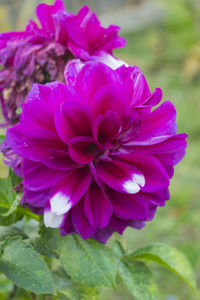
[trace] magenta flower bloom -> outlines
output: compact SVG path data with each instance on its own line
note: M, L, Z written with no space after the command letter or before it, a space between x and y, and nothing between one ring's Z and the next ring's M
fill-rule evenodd
M92 237L104 243L115 232L121 234L127 226L139 229L145 225L145 221L152 220L158 206L164 206L169 197L168 189L174 166L181 160L184 155L186 146L186 134L176 134L176 110L171 102L166 101L152 111L153 107L161 101L162 93L158 88L151 94L145 78L138 67L129 67L123 66L115 70L99 62L88 62L83 66L75 62L69 64L65 72L67 84L55 82L44 85L35 84L28 96L27 102L23 104L19 124L8 129L6 142L22 159L22 172L24 191L21 203L29 207L37 213L44 214L44 222L47 227L60 228L61 235L72 233L78 233L85 239Z
M84 61L100 59L106 60L113 59L112 54L113 49L125 46L125 40L118 36L119 27L112 25L107 28L102 27L96 15L90 11L88 7L84 6L77 15L69 13L64 10L64 4L62 0L55 0L54 5L40 4L35 11L40 22L40 27L33 21L31 20L24 31L18 32L0 33L0 63L2 66L0 73L0 98L2 106L2 110L7 121L6 125L10 123L14 124L19 120L19 116L16 112L16 109L21 106L31 88L33 83L43 83L51 82L56 80L64 82L63 74L66 63L73 58L79 58Z

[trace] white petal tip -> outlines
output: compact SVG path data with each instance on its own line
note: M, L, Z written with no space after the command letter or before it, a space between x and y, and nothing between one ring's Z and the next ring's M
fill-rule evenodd
M68 212L70 209L72 205L70 201L70 197L67 196L61 192L58 192L50 199L51 211L56 214L59 215L61 215Z
M134 194L140 191L140 188L138 184L131 180L129 180L125 182L123 186L124 190L128 193L130 194Z
M145 177L142 175L138 174L134 174L132 178L132 180L136 182L139 186L144 187L145 183Z
M55 228L59 228L61 225L63 221L64 217L64 215L57 215L50 210L45 212L44 213L44 223L46 227Z
M123 65L127 66L129 65L125 62L116 58L109 54L103 51L102 51L98 57L97 56L97 61L99 61L105 64L114 70L122 66Z

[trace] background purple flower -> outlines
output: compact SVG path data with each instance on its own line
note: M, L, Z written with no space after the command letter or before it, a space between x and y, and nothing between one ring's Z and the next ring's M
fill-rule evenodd
M22 159L22 171L24 194L21 203L27 205L35 212L44 214L44 222L47 227L59 228L62 235L78 232L84 239L91 237L104 242L115 232L122 233L127 226L139 229L145 225L145 221L152 220L158 206L164 206L169 197L168 187L173 173L174 165L178 163L184 155L186 146L186 134L176 134L176 110L171 102L166 101L152 111L153 107L161 101L162 93L160 88L151 93L146 80L138 67L129 67L123 66L115 70L101 63L89 62L82 66L76 61L69 64L65 73L67 85L56 82L45 85L35 84L28 96L27 102L23 104L20 119L20 123L7 130L6 142Z
M64 8L64 4L62 0L56 0L53 5L40 4L35 11L40 22L40 27L33 21L31 20L24 31L18 32L0 33L0 63L3 67L0 73L0 97L2 106L2 110L7 121L6 125L10 123L14 124L18 121L19 116L16 112L16 108L21 106L25 99L27 94L31 88L33 83L45 83L57 80L64 82L63 72L66 63L73 58L79 58L84 61L91 60L95 60L101 57L104 61L107 55L112 61L112 50L121 47L125 46L125 40L118 36L119 27L112 25L107 28L102 27L96 15L90 11L88 7L84 6L77 15L66 12Z

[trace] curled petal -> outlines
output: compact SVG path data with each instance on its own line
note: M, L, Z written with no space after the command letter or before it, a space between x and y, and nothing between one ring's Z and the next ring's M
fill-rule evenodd
M64 71L64 75L66 83L70 85L70 86L74 86L76 82L76 77L77 79L78 74L84 65L81 61L80 59L75 59L73 60L67 64Z
M122 122L120 116L116 113L112 111L107 111L105 114L105 116L99 116L94 123L93 128L93 133L95 138L97 142L104 143L111 141L117 138L119 135L122 128Z
M150 144L153 137L156 137L166 135L172 135L176 133L176 110L172 103L168 101L167 101L163 103L146 117L143 121L137 136L134 139L134 141L144 141L146 140Z

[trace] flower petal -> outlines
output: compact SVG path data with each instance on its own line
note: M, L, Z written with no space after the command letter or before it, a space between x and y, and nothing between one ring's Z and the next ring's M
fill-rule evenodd
M53 149L48 150L50 157L46 158L43 158L41 161L46 167L57 170L63 171L67 171L73 169L81 167L73 161L72 160L66 151L59 150Z
M112 111L117 113L121 116L126 115L129 110L129 100L125 90L119 86L115 87L116 86L106 85L105 86L99 89L92 100L92 108L94 116L103 115L108 111Z
M87 99L89 103L91 102L93 97L95 94L102 86L110 84L117 85L117 86L122 85L122 80L121 82L120 78L116 72L115 72L110 68L104 64L99 62L87 62L78 74L76 86L79 92Z
M32 206L37 207L44 207L49 198L50 192L50 190L38 191L31 191L27 189L24 189L23 192L23 196L21 202L20 200L20 204L26 204L26 203Z
M94 182L92 182L85 196L84 203L84 212L89 221L90 225L94 228L102 228L106 227L109 221L112 214L112 207L108 197L106 195L100 187Z
M92 227L89 222L87 218L84 213L83 200L82 200L73 208L72 213L72 219L73 225L76 230L83 238L84 239L86 239L92 236L95 232L95 228Z
M77 163L83 164L87 164L91 162L94 158L96 150L96 145L94 139L89 137L79 137L71 139L68 145L68 149L70 157Z
M44 223L46 227L55 228L60 228L64 220L65 216L63 215L58 215L54 213L50 210L45 210L44 213Z
M68 143L70 139L71 139L78 136L91 136L92 134L91 129L92 131L92 115L88 107L82 103L80 102L73 102L69 101L62 104L60 109L61 110L56 113L55 118L55 122L57 131L61 139L66 143Z
M144 220L147 219L148 213L148 204L145 198L141 196L141 192L137 193L138 194L129 195L122 193L120 193L110 189L108 192L109 198L111 202L113 209L113 214L120 218L131 220L134 219L140 220Z
M93 128L93 133L96 140L101 143L105 143L114 140L119 135L122 127L122 122L120 116L116 113L112 111L107 111L104 117L102 116L95 121Z
M114 57L110 54L106 52L102 51L101 50L98 54L98 57L97 55L96 60L105 64L110 67L114 70L122 66L122 65L126 65L127 67L127 64L123 61Z
M64 73L65 80L68 85L73 86L75 85L77 77L80 71L84 65L84 63L82 63L80 59L74 59L68 63L65 68Z
M142 153L136 153L132 154L124 154L117 158L125 163L135 167L141 171L145 179L145 184L141 189L142 191L151 193L153 192L157 192L163 189L164 188L168 187L169 183L169 177L165 169L161 163L158 159L151 155L146 154Z
M171 135L176 133L176 110L172 103L168 101L167 101L163 103L146 117L143 121L141 125L140 129L136 137L134 137L134 142L137 141L143 141L147 140L150 144L153 137L154 137L166 135Z
M99 161L96 167L97 173L102 181L110 187L117 191L124 193L133 194L137 193L145 184L145 179L141 171L140 171L135 167L134 166L119 162L115 161Z
M52 16L59 11L65 10L64 3L62 0L56 0L54 4L52 5L48 5L44 3L41 4L37 6L36 13L37 15L42 27L48 32L51 32L55 30Z
M63 214L68 212L81 198L85 193L86 192L91 181L91 175L88 168L86 167L87 168L82 168L74 170L69 172L56 184L54 186L52 190L52 194L50 199L51 211L57 214Z
M50 169L46 167L40 163L36 162L26 159L24 159L22 163L23 181L24 187L31 191L41 191L47 189L51 187L65 175L65 172L58 171L56 170Z

